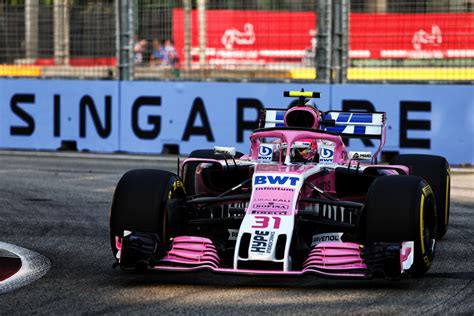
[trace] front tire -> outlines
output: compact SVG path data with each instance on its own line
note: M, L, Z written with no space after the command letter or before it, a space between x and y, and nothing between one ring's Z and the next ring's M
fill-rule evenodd
M450 204L450 178L449 165L446 159L439 156L415 154L397 155L391 160L390 164L395 165L404 165L410 168L410 174L421 177L429 184L433 191L436 203L437 215L437 239L440 240L446 233L448 229Z
M168 220L169 215L168 204L168 200L176 198L184 198L185 195L182 182L176 175L168 171L148 169L140 169L136 170L132 170L124 174L116 187L110 212L110 238L112 250L116 257L118 250L116 246L116 237L123 238L123 234L125 230L143 233L149 233L156 234L162 244L166 243L173 233L170 229L171 226Z
M364 209L365 225L365 241L369 243L378 242L392 242L397 243L405 241L414 241L414 263L407 273L416 277L422 276L431 267L435 250L436 222L436 208L432 189L422 177L408 176L383 176L376 179L369 188L367 202Z

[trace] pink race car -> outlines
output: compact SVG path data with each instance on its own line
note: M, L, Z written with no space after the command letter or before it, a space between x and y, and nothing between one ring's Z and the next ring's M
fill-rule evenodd
M250 135L251 147L248 155L239 154L233 147L216 147L212 150L197 150L181 163L177 174L166 171L145 169L128 171L121 179L116 188L111 209L110 222L111 246L118 265L125 270L146 269L161 271L190 271L207 269L214 272L265 275L295 275L312 274L325 277L348 278L375 278L399 279L403 276L422 276L431 267L434 258L436 241L442 238L448 227L450 196L450 181L449 166L445 158L428 155L400 155L393 158L390 164L375 164L385 140L385 113L321 111L306 103L307 99L319 97L319 92L288 91L285 96L298 98L297 105L289 109L266 109L261 113L260 127ZM341 137L363 137L379 139L380 145L375 153L348 151Z

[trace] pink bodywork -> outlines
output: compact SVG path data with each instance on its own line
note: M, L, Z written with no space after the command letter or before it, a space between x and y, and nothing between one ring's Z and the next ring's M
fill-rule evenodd
M349 242L323 242L315 246L310 252L303 266L304 270L331 271L336 271L359 270L362 274L367 268L360 255L361 245Z
M296 141L308 139L318 139L332 141L335 145L333 163L344 165L349 165L354 162L347 159L347 151L342 139L339 135L335 135L311 131L289 130L272 130L270 131L261 131L255 132L250 135L251 145L250 155L241 157L241 161L258 161L258 150L260 143L260 139L265 138L279 138L288 145L286 149L286 157L290 156L291 145ZM385 142L385 129L380 144L380 145L373 157L371 165L361 164L367 168L375 168L383 171L388 175L409 174L409 168L401 165L380 165L374 164L376 158ZM265 168L269 168L273 171L284 173L303 173L313 166L309 165L303 165L303 168L288 170L288 166L280 162L279 166L279 170L275 170L274 165L258 164L256 170L266 171ZM226 164L221 161L215 159L197 158L188 158L183 161L180 167L180 173L184 174L185 165L191 162L213 163L224 166ZM333 185L329 188L325 188L330 192L334 192L334 181L328 181ZM332 177L331 175L326 175L328 179ZM200 182L200 179L195 180Z
M313 274L331 277L366 278L368 274L366 265L361 257L361 245L349 242L322 242L312 248L300 271L260 270L220 268L220 259L215 247L210 239L191 236L181 236L174 238L171 249L166 255L153 269L168 271L190 271L208 269L214 272L265 275L294 275ZM346 167L352 163L359 164L358 162L348 160L346 148L340 136L313 131L289 130L271 130L269 131L258 131L249 136L252 142L250 155L241 157L241 162L257 162L260 140L264 138L280 138L282 142L287 144L286 157L290 157L291 145L296 141L308 139L319 139L331 141L335 144L333 163ZM258 187L254 189L247 212L258 214L257 200L265 198L274 199L281 199L281 210L268 211L264 214L272 217L293 216L298 212L298 202L294 210L290 206L295 199L310 195L311 188L303 186L299 195L294 196L294 189L286 187L265 188L260 192ZM316 166L311 164L285 164L281 161L277 164L255 164L254 174L273 174L281 176L301 175L309 172ZM334 171L323 175L310 175L308 180L332 195L335 191ZM376 168L386 175L409 174L409 170L406 166L390 165L375 165L373 160L369 165L360 163L365 169ZM183 175L184 167L188 162L197 162L218 164L225 166L225 162L213 159L188 158L181 165L181 173ZM383 132L380 146L375 155L379 153L385 139ZM328 183L327 188L324 183Z
M322 139L326 140L331 141L336 144L334 154L334 162L337 163L344 161L347 155L344 145L340 136L310 131L288 130L274 130L270 131L264 131L256 132L250 135L250 139L252 143L251 148L251 156L252 160L258 160L258 148L260 143L259 139L262 138L271 137L280 138L284 142L288 144L286 151L286 157L290 157L291 145L295 142L299 140L310 139Z
M190 267L197 266L201 266L214 268L218 267L220 260L216 249L211 240L202 237L186 236L180 236L173 239L172 247L164 258L162 258L160 262L179 264Z
M119 236L115 236L115 246L118 251L120 251L122 248L122 242L120 237Z
M284 272L280 270L261 270L218 268L220 261L215 248L211 240L202 237L186 236L180 236L173 239L172 247L167 254L153 269L160 271L185 271L208 270L219 273L232 273L260 275L291 275L316 274L322 276L326 276L358 278L363 278L367 277L366 271L367 267L363 262L360 255L361 246L357 244L348 242L324 242L317 245L312 249L301 271L292 271Z

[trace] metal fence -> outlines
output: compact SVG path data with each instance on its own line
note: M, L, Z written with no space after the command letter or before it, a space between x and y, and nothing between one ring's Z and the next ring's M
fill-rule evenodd
M474 77L474 0L438 0L434 1L394 0L373 1L353 0L351 8L349 31L349 66L347 74L347 80L380 81L394 80L399 81L409 80L424 81L472 81Z
M51 78L63 77L72 78L116 78L116 12L113 0L107 1L87 1L67 0L43 1L39 0L9 1L1 0L0 5L0 76L42 77Z
M136 80L210 80L255 81L268 80L334 82L383 82L387 81L446 82L474 82L474 0L274 0L77 0L0 0L0 77L81 78Z

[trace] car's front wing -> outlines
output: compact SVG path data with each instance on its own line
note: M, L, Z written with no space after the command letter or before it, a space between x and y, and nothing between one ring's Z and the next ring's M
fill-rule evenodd
M399 278L409 270L413 262L413 242L395 243L375 243L368 246L350 242L322 242L313 247L303 264L301 269L287 271L268 269L263 262L258 269L238 268L234 269L222 267L218 252L210 239L193 236L180 236L174 238L170 249L160 258L147 261L147 267L152 270L159 271L173 271L177 272L207 270L218 273L255 275L296 276L311 274L323 277L361 279L369 279L375 277L381 277L393 279ZM126 261L127 247L136 251L136 247L130 246L132 243L126 242L123 247L120 242L121 257L118 262ZM145 244L142 239L141 244Z

